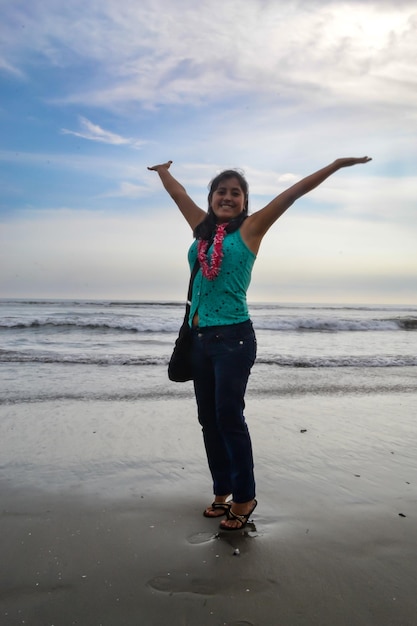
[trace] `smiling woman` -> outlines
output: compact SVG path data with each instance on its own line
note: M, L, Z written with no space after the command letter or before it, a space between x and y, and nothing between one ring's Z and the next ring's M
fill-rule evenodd
M248 214L249 200L249 186L244 176L237 170L225 170L216 176L211 182L209 187L208 202L208 209L205 218L198 224L194 230L194 235L198 238L209 240L212 236L213 231L218 223L228 223L227 231L231 232L239 227Z
M227 170L219 174L210 185L207 213L195 204L184 188L170 173L171 161L147 168L157 172L165 188L175 202L193 231L196 239L190 248L188 257L193 276L190 291L188 322L192 330L191 360L199 421L202 427L207 458L213 481L214 502L203 512L206 517L227 517L220 524L221 529L229 531L244 528L257 505L251 440L244 414L246 386L256 357L256 340L247 305L247 293L251 279L252 270L263 236L281 215L299 198L318 186L339 169L370 161L369 157L339 159L297 183L271 200L264 208L248 216L248 185L243 176L235 170Z
M228 180L224 179L221 184L217 187L212 196L211 207L218 223L227 222L241 214L244 207L245 196L236 177L234 177Z

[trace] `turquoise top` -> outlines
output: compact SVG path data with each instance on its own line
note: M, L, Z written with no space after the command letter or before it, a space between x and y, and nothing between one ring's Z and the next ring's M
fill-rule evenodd
M209 280L203 277L201 267L197 272L193 285L189 323L192 324L193 317L197 312L200 327L235 324L247 321L249 317L246 295L251 279L251 275L256 256L243 241L239 229L234 232L225 236L223 243L223 256L219 274L215 279ZM188 258L191 271L194 266L197 256L197 241L195 240L189 249ZM208 260L210 261L212 246L208 250Z

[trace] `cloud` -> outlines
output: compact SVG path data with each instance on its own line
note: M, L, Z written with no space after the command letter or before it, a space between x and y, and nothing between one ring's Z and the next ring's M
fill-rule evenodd
M133 199L140 198L144 196L148 196L155 191L156 186L148 185L138 185L133 183L127 182L121 182L118 190L112 191L101 195L101 197L112 198L128 198Z
M387 302L417 303L417 257L415 253L416 228L410 229L408 224L376 223L369 219L354 220L348 215L300 215L295 205L264 238L255 268L253 280L250 290L250 298L260 300L306 301Z
M114 155L114 153L103 155L103 151L88 155L75 152L58 153L51 150L47 152L37 151L14 151L0 150L0 161L12 166L19 172L21 168L37 173L41 172L49 176L51 169L59 172L61 176L77 176L88 174L91 183L92 177L112 181L127 178L137 178L138 168L137 164L131 160L131 155L127 153ZM25 181L19 180L22 185ZM143 179L146 180L146 174ZM99 182L101 187L103 183Z
M0 292L5 295L28 295L32 294L77 297L126 297L140 299L152 297L180 299L185 298L187 278L186 250L192 239L191 230L180 215L172 211L161 211L147 216L139 215L131 216L95 212L87 210L73 211L64 207L51 210L27 211L20 220L3 224L0 233L0 262L2 269L0 280Z
M98 125L93 123L84 117L80 117L80 122L83 130L79 131L74 131L66 129L62 129L62 134L68 134L92 141L114 145L130 145L136 147L142 146L145 142L123 137L122 136L109 131L105 130Z
M152 211L130 215L120 215L85 210L75 211L66 208L26 212L19 221L4 223L1 230L0 261L2 268L0 290L5 296L23 296L114 297L143 299L152 298L182 300L186 290L187 274L186 251L192 240L191 231L173 206L168 209L156 207ZM405 223L374 222L369 219L358 220L349 215L302 215L295 205L266 235L255 268L250 294L250 301L286 301L307 299L331 301L338 297L345 301L416 302L417 258L415 252L416 230ZM158 254L154 254L157 241Z
M19 42L22 50L36 49L51 64L63 67L76 66L80 59L94 66L94 79L70 84L66 93L54 96L54 101L97 106L114 110L117 106L139 103L145 107L185 104L200 105L218 102L233 94L234 98L268 99L289 105L317 102L322 105L332 99L342 103L362 101L387 106L414 107L415 81L415 33L417 17L412 3L355 2L353 10L351 3L329 2L289 2L283 5L271 0L258 0L192 3L188 0L178 0L175 4L162 0L125 1L122 6L117 0L88 4L75 1L58 9L52 0L42 3L38 0L26 14L26 40ZM7 46L15 45L10 35ZM81 4L83 19L78 19Z
M0 58L0 72L1 70L10 74L20 79L26 78L25 74L18 68L14 66L7 61L3 58Z

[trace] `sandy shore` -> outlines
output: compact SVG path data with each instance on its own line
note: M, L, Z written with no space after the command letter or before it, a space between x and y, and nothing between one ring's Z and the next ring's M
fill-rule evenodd
M4 405L0 408L1 467L0 622L3 626L26 624L33 626L138 626L189 626L414 626L417 622L416 576L417 572L417 514L414 405L413 394L288 398L248 398L247 413L254 444L259 504L245 532L218 532L218 524L200 514L211 498L204 456L192 400L125 402L71 402Z

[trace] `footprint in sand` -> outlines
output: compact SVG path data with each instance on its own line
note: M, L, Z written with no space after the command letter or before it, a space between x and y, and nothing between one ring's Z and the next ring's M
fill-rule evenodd
M217 535L212 533L204 532L200 532L202 533L197 533L190 536L187 539L188 542L193 545L198 544L206 543L212 541L217 538Z
M160 592L172 594L186 593L202 595L231 595L241 594L264 592L270 584L275 584L275 581L261 581L253 579L232 579L228 581L223 579L203 578L192 577L182 572L173 572L168 574L155 577L148 581L147 585L153 589ZM244 625L246 622L235 622L232 626Z

